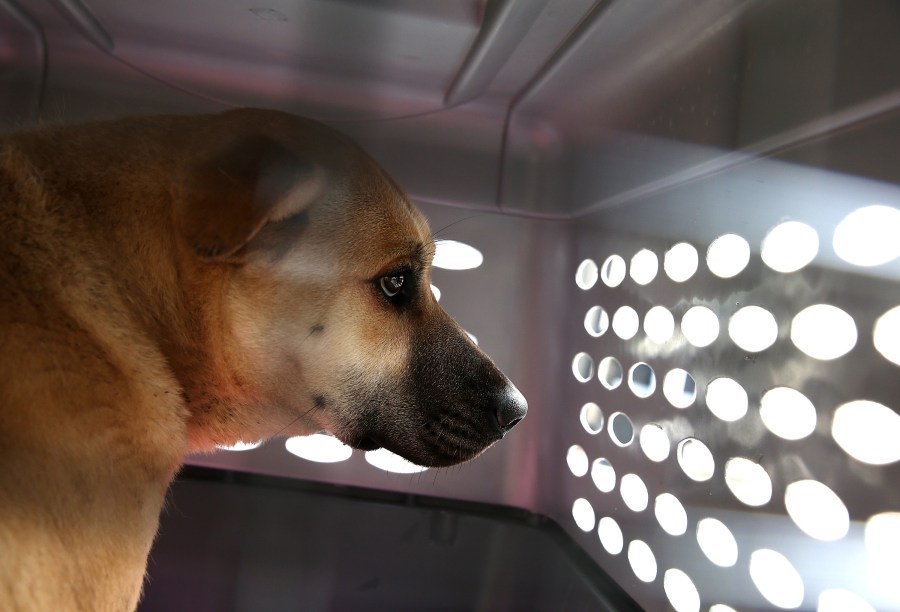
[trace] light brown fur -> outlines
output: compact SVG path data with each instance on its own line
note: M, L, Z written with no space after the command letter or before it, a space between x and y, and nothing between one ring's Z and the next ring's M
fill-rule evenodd
M80 126L46 128L0 138L0 608L7 610L132 610L138 602L146 561L168 485L187 452L213 450L218 445L326 430L358 448L385 446L422 464L445 465L470 458L504 434L524 413L524 400L438 306L427 288L433 244L426 222L384 172L352 143L316 123L275 112L244 110L214 116L138 118ZM420 288L399 307L379 292L379 279L400 270Z

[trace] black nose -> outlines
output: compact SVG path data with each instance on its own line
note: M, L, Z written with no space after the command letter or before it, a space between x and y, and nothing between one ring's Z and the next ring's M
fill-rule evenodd
M499 398L496 408L496 418L503 435L511 429L520 421L524 418L527 412L527 402L524 397L515 386L509 384L506 390Z

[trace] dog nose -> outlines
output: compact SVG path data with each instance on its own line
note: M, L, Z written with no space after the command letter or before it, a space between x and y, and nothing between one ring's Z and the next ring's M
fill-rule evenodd
M496 418L503 435L510 430L520 421L524 418L527 412L527 402L524 397L515 386L510 383L505 391L500 397L496 407Z

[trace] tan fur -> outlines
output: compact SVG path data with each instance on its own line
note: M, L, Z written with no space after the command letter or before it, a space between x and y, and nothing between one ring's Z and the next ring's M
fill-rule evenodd
M213 450L216 445L328 430L351 445L384 445L419 462L443 465L471 458L504 433L495 431L495 404L515 395L513 407L524 415L524 401L444 313L427 290L433 245L426 222L382 170L349 141L313 122L274 112L243 110L215 116L137 118L82 126L50 127L0 138L0 607L4 610L130 610L136 606L148 553L168 485L187 452ZM379 293L377 280L400 265L414 269L421 288L410 307L395 308ZM460 408L429 413L420 386L444 401L447 371L461 395Z

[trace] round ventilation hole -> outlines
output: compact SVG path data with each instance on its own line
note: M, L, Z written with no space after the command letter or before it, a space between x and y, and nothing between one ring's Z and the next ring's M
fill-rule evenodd
M648 424L642 427L639 438L641 448L650 461L661 462L668 458L670 451L670 442L663 428L657 424Z
M232 445L216 445L217 450L240 452L256 449L262 445L262 441L250 442L239 441Z
M687 438L679 443L677 450L677 459L681 468L687 476L693 480L700 482L709 480L713 476L715 469L715 462L712 454L706 445L701 441L695 438Z
M616 412L610 418L610 424L609 428L610 436L615 444L622 447L630 445L634 438L634 428L632 423L628 416L620 412Z
M681 329L683 334L689 343L698 348L706 347L713 343L718 337L720 329L718 318L712 310L704 306L694 306L687 311L684 315L681 322Z
M679 569L674 568L666 571L663 578L664 590L669 601L676 612L699 612L701 602L699 593L693 582L687 574Z
M668 372L664 378L663 387L663 393L667 400L675 407L681 409L687 408L693 404L696 398L696 384L694 378L685 370L676 368Z
M804 586L801 576L794 567L782 554L770 549L760 549L751 554L749 569L751 578L756 587L766 600L778 607L788 609L798 608L802 603L804 598Z
M380 448L372 451L367 451L364 456L367 463L379 469L389 472L403 474L411 474L426 471L427 467L417 465L394 453L384 448Z
M688 520L685 508L678 498L669 493L663 493L656 497L654 508L654 512L657 520L664 531L670 535L674 536L678 536L682 535L686 532Z
M602 411L598 405L592 402L589 402L583 405L580 414L580 421L585 431L592 435L598 434L602 429L604 422L604 417Z
M876 612L875 608L870 605L867 601L858 595L849 591L838 589L826 589L819 594L817 612Z
M709 612L738 612L733 608L723 604L716 604L711 606Z
M708 559L714 564L721 567L731 567L736 564L738 557L738 546L735 537L725 524L714 518L706 518L698 521L696 535L699 546Z
M763 240L761 247L761 257L764 263L774 270L783 273L791 273L801 269L813 261L818 252L819 242L818 235L814 229L808 225L795 221L790 221L781 224L772 229Z
M583 383L588 381L592 378L594 369L594 363L592 358L586 353L582 352L577 354L574 358L572 364L572 370L573 374L578 381Z
M599 362L598 369L598 379L603 386L609 390L615 389L621 385L624 377L623 369L619 361L614 357L606 357Z
M585 290L591 289L597 282L599 275L599 270L597 264L591 259L584 259L578 267L576 273L576 284L580 289Z
M599 306L592 306L585 315L584 326L588 334L594 337L600 337L606 332L609 327L609 316L605 309Z
M688 280L696 273L699 263L699 256L696 248L687 243L680 243L675 245L665 254L664 261L664 269L669 278L675 282L684 282Z
M768 474L762 466L746 458L736 457L726 462L725 469L725 481L728 488L737 499L748 506L761 506L767 504L772 498L772 483Z
M432 284L431 283L430 288L432 293L436 301L440 301L442 295L440 289L436 286Z
M870 565L879 578L885 578L895 585L900 565L900 512L884 512L871 517L866 523L864 534L865 547L869 557Z
M612 255L605 260L602 266L600 274L601 280L609 287L614 288L619 286L624 280L626 276L626 264L624 259L618 255Z
M658 259L655 253L647 249L643 249L634 255L631 261L630 276L639 285L646 285L653 281L657 274L659 266Z
M296 436L289 438L285 441L285 448L294 455L307 460L322 463L334 463L344 461L350 458L352 454L352 449L333 436L325 434L314 434L307 436Z
M655 392L656 386L655 374L652 368L646 363L641 362L636 364L630 369L628 383L630 388L634 395L640 398L646 398L650 396Z
M572 514L577 527L585 532L589 532L594 528L595 522L595 513L591 504L585 498L577 498L573 504L572 510Z
M707 252L707 265L713 274L721 278L731 278L739 274L746 267L749 262L751 252L749 244L745 239L735 234L725 234L712 242Z
M815 429L817 420L816 410L811 401L798 391L784 387L779 387L770 390L763 395L760 401L760 417L766 427L776 436L789 440L798 440L804 438L813 433Z
M644 542L640 540L635 540L629 543L627 555L632 569L636 577L643 582L653 582L656 578L658 569L656 559L650 547Z
M637 334L640 326L640 320L636 311L631 306L623 306L618 309L613 316L612 327L615 334L620 338L624 340L629 340Z
M597 489L601 492L608 493L614 490L616 485L616 474L615 470L609 461L604 458L598 458L593 462L591 470L591 477Z
M635 474L629 473L622 477L620 483L620 492L624 502L628 508L635 512L641 512L648 507L649 499L649 494L646 486L642 479Z
M572 474L577 477L581 477L588 473L589 460L585 451L580 445L572 445L568 450L566 458L567 464Z
M727 422L731 422L739 420L747 413L749 402L747 394L741 385L732 379L725 377L720 377L709 382L707 386L706 399L707 406L712 413L720 419Z
M658 344L662 344L668 341L673 336L675 328L675 323L673 315L669 310L662 306L654 306L645 315L643 328L649 339Z
M746 306L737 311L729 320L728 331L730 337L735 344L742 349L749 352L761 352L774 344L778 336L778 325L774 316L766 310L757 306Z
M893 308L877 319L873 331L873 340L875 348L888 360L895 364L900 365L900 306Z
M785 506L790 517L803 532L816 540L831 541L842 539L849 531L849 513L841 499L827 486L815 480L802 480L789 484L785 492Z
M861 208L851 213L840 222L835 229L833 240L834 251L843 260L854 265L866 267L875 266L887 263L900 256L900 241L896 240L900 232L900 210L885 205L874 205Z
M435 252L432 263L433 267L451 270L464 270L478 268L483 262L483 255L479 250L468 244L453 240L439 240L435 242Z
M616 555L622 552L624 545L624 537L621 529L617 522L611 517L604 517L599 521L598 528L598 535L602 546L609 554Z
M832 436L839 446L853 458L864 463L875 465L884 465L900 460L900 420L900 415L883 405L876 402L865 400L858 400L842 405L835 411L832 423Z
M823 304L819 304L808 307L796 315L792 321L790 336L796 347L809 356L821 360L831 360L843 356L855 346L857 339L857 330L854 320L849 314L834 306Z

